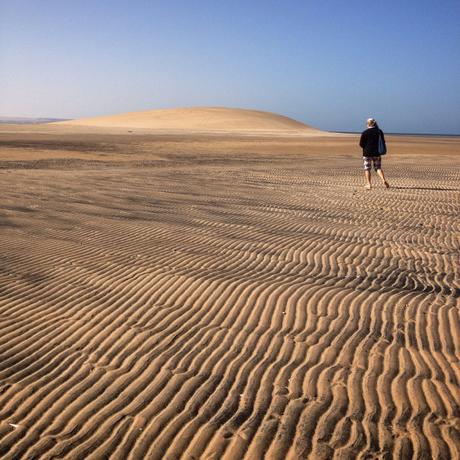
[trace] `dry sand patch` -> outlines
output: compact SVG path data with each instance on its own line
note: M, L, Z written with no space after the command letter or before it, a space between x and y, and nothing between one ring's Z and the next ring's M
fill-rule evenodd
M1 192L0 403L0 457L5 458L373 458L459 458L459 362L460 336L458 258L459 202L458 138L389 137L390 154L385 159L386 172L393 188L364 191L357 137L262 137L85 132L53 127L1 127Z

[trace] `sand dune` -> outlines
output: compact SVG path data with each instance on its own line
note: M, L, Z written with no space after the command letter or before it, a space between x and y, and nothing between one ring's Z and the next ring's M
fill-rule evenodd
M59 122L59 125L144 129L170 131L229 132L242 132L255 133L259 132L272 133L318 134L323 132L305 124L278 114L253 110L212 107L191 108L156 110L136 112Z
M306 143L293 139L248 141L243 139L181 138L40 135L34 132L3 138L2 148L9 156L0 161L1 216L0 375L0 458L140 459L181 458L249 459L460 458L459 382L460 332L458 258L459 172L451 167L460 149L459 139L388 138L390 153L384 162L393 188L364 191L356 138ZM29 151L42 153L33 159Z

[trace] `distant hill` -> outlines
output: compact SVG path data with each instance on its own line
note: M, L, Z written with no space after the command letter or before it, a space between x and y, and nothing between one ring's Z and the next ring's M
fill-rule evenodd
M166 109L125 113L114 115L80 119L60 122L61 125L84 126L115 128L147 129L151 130L172 131L225 132L235 132L288 133L309 134L316 133L321 134L325 132L313 128L303 123L284 116L272 113L254 110L217 107L195 107L190 108Z
M41 124L50 123L69 120L70 119L48 118L42 118L20 117L14 117L0 116L0 124Z

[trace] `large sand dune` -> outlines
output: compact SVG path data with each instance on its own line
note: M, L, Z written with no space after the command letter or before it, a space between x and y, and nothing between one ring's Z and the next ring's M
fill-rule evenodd
M459 139L387 138L390 152L384 163L392 188L364 191L357 138L302 139L107 135L59 134L24 127L21 133L5 130L1 136L0 187L2 206L0 213L0 459L306 459L460 459L459 381L460 333L458 258L459 172L451 166L459 159Z
M59 125L140 129L149 130L176 131L223 132L272 133L317 134L322 132L300 122L284 116L272 113L253 110L212 107L198 107L196 108L168 109L126 113L60 122Z

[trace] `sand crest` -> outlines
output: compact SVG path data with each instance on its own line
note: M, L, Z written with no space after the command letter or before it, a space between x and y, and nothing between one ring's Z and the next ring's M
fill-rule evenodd
M267 112L244 109L236 109L220 107L196 107L194 108L168 109L125 113L114 115L58 122L58 125L118 128L138 128L152 130L214 132L229 132L234 133L238 132L257 133L310 134L318 134L322 132L300 122L284 116Z

